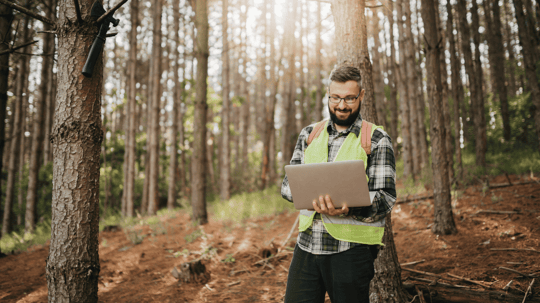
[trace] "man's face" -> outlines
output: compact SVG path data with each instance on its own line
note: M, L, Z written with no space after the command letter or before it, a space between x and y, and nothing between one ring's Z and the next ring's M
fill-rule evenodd
M347 98L353 98L357 96L353 104L348 104L345 100L341 100L336 104L331 102L329 98L328 106L331 119L336 124L340 126L350 126L357 118L359 114L361 102L364 96L365 91L363 89L361 92L356 81L351 80L343 83L333 81L330 85L328 93L330 97Z

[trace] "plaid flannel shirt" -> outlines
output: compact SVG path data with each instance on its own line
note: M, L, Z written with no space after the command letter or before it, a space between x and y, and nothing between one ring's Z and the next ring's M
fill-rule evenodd
M372 136L371 153L368 157L366 173L369 178L368 185L370 191L377 191L371 207L362 207L350 208L348 216L360 221L369 223L381 220L391 211L396 201L395 178L396 178L394 153L391 140L387 133L380 129L376 129ZM320 219L320 215L316 214L312 226L298 235L297 243L302 250L315 254L331 254L341 252L362 244L336 240L326 230ZM329 134L328 149L328 162L333 162L341 146L350 132L354 133L359 136L363 118L359 115L356 121L346 131L338 132L330 119L327 128ZM293 165L304 164L304 153L307 148L307 140L315 125L311 124L302 130L297 141L290 164ZM282 197L292 202L292 196L287 176L285 176L281 189Z

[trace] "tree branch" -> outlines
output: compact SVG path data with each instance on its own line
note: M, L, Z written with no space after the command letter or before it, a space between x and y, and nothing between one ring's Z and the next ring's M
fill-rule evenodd
M96 22L99 23L100 23L110 15L114 14L115 11L119 9L122 5L126 3L129 0L122 0L104 14L98 18ZM1 1L6 1L4 0L0 0Z
M34 44L38 42L37 40L29 42L28 42L13 48L8 49L1 52L0 51L0 55L3 55L8 53L12 53L19 49L26 47L26 46Z
M53 21L46 17L33 12L21 6L11 2L7 0L0 0L0 4L1 3L11 8L19 11L31 17L51 25L51 26L56 27L56 25Z
M83 22L81 14L80 7L78 0L73 0L74 2L75 9L77 17L78 22L81 23Z

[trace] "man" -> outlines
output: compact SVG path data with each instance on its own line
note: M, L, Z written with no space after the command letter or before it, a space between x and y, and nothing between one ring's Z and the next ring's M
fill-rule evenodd
M369 284L374 275L374 262L384 231L385 217L391 210L396 201L395 180L395 160L390 136L379 127L372 125L371 148L367 153L360 145L361 129L365 123L359 113L365 92L362 88L360 71L353 67L337 67L332 71L327 92L329 96L328 104L331 120L324 122L324 127L319 135L308 144L308 138L317 124L310 125L301 130L290 164L295 165L309 163L364 159L369 190L377 192L370 207L349 208L345 206L335 209L331 197L325 196L313 201L314 211L300 210L300 231L289 271L285 300L286 303L307 302L324 302L326 291L333 303L350 302L369 302ZM292 196L286 175L281 188L282 197L292 202ZM345 229L334 228L334 226L345 226Z

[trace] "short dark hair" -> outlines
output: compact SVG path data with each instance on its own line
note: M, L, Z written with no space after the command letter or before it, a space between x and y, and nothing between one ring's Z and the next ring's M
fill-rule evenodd
M330 80L329 84L335 81L340 83L344 83L348 81L356 81L360 90L362 89L361 80L361 76L360 71L358 68L351 66L338 66L333 69L330 75L329 80Z

